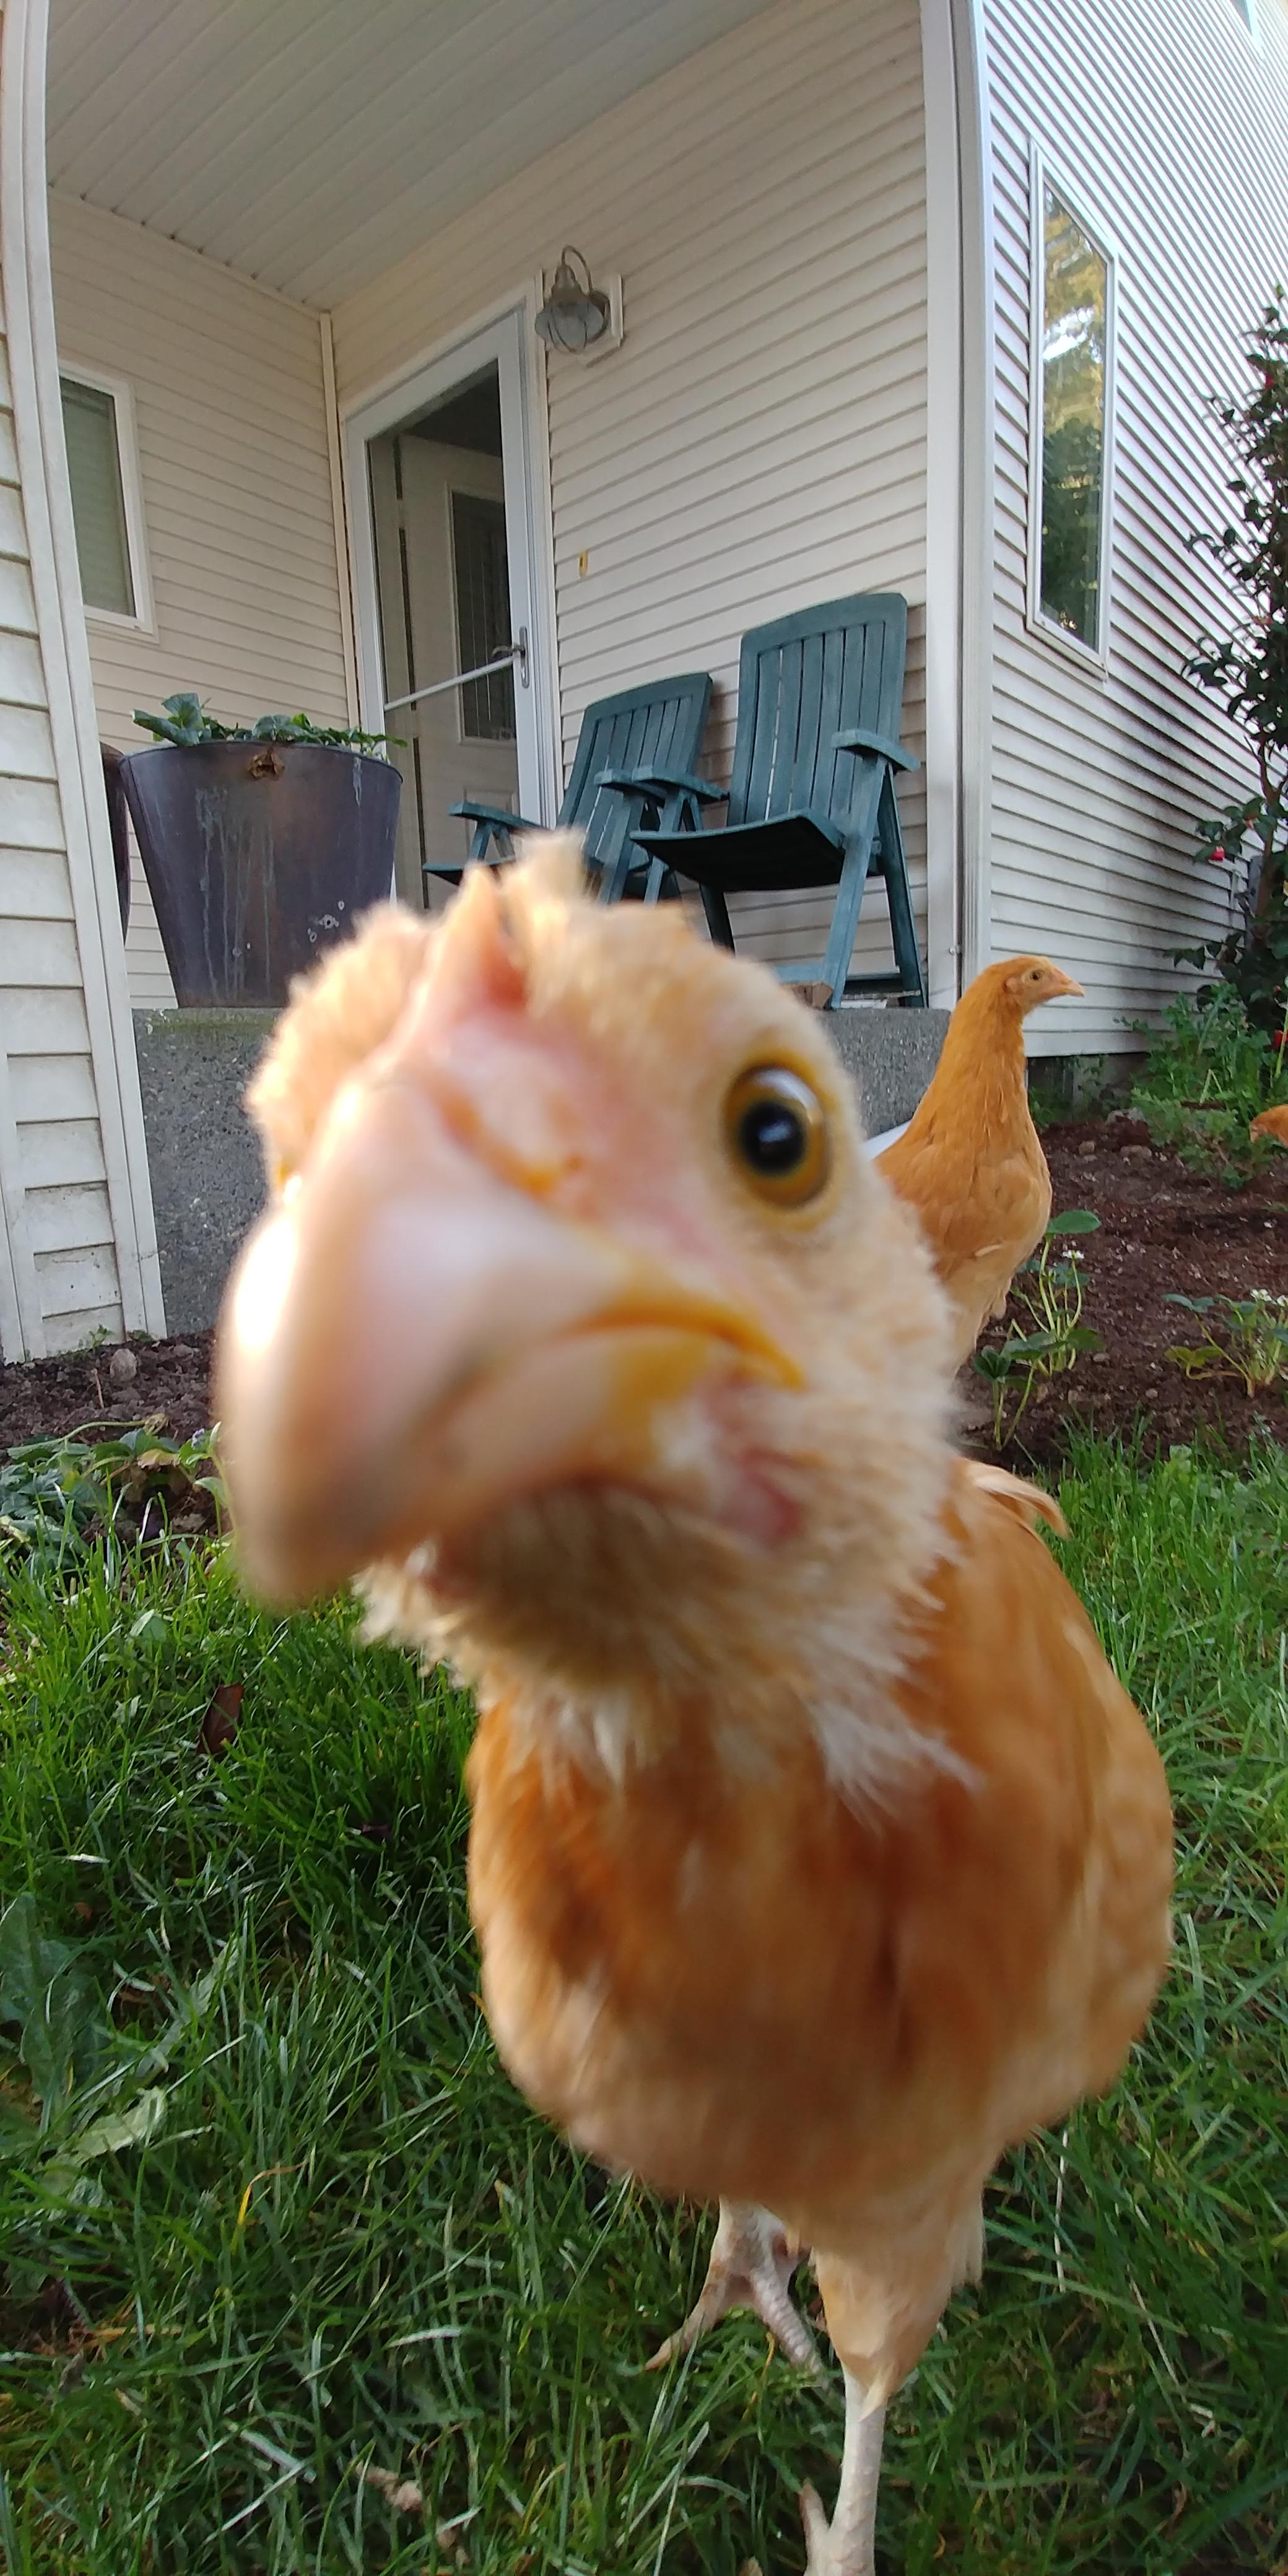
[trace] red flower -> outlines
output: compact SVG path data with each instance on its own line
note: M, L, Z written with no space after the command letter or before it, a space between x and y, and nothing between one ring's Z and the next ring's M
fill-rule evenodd
M1272 1034L1271 1039L1272 1048L1277 1051L1282 1050L1288 1042L1288 1032L1282 1028Z
M1223 846L1218 846L1209 852L1209 862L1215 864L1224 863L1227 854Z

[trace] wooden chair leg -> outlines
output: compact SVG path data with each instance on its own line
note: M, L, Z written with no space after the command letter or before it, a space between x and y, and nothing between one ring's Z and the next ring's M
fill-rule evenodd
M885 879L895 956L907 999L915 1006L926 1007L927 995L916 934L897 798L889 771L883 785L880 812L881 865Z

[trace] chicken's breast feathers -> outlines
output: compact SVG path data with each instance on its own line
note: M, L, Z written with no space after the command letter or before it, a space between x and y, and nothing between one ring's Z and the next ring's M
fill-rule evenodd
M471 1896L483 1947L487 2011L517 2082L587 2149L672 2191L761 2202L790 2218L804 2241L841 2248L910 2223L913 2209L975 2192L1005 2145L1112 2078L1144 2020L1167 1958L1171 1812L1157 1751L1059 1569L1015 1502L962 1470L949 1516L950 1554L911 1629L902 1707L943 1753L889 1808L858 1812L827 1785L808 1735L791 1764L730 1763L712 1710L679 1711L669 1741L620 1782L544 1755L513 1700L487 1708L471 1760Z

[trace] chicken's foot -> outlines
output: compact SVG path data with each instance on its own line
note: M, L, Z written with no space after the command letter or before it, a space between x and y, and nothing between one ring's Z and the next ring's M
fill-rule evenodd
M807 2544L806 2576L875 2576L875 2518L885 2412L884 2405L866 2412L865 2391L847 2370L845 2374L846 2424L840 2483L834 2512L829 2524L815 2489L809 2484L802 2490L800 2502Z
M740 2307L754 2311L796 2366L817 2377L822 2370L813 2340L789 2293L798 2259L789 2252L785 2230L772 2214L751 2204L722 2203L705 2282L696 2304L684 2324L663 2343L647 2366L657 2368L689 2351L727 2312Z

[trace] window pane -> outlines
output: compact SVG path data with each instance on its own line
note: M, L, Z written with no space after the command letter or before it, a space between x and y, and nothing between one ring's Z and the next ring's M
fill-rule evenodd
M1100 642L1099 580L1105 461L1107 262L1050 187L1044 186L1044 277L1042 347L1042 512L1039 597L1042 615L1095 648Z
M504 502L452 491L451 501L459 667L468 670L496 657L510 641L510 615ZM506 668L467 685L461 691L464 736L468 739L512 741L516 732L513 673Z
M115 402L109 393L64 377L61 381L62 406L82 590L86 606L132 617L136 613L126 528Z

